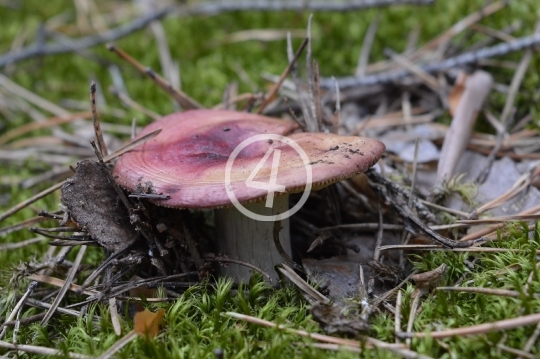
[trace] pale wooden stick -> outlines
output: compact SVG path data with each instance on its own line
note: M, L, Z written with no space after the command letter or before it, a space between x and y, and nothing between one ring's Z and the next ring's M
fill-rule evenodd
M13 344L4 341L0 341L0 348L2 348L30 353L41 355L54 356L58 357L62 357L66 355L66 353L60 350L44 347L31 345ZM69 358L78 359L95 359L95 357L76 353L68 352L67 354Z
M429 332L405 333L401 333L400 336L407 338L423 338L428 337L436 339L457 336L474 335L510 329L540 323L540 313L536 313L530 315L488 323L477 325L459 328L440 331Z
M371 22L364 36L360 53L357 65L355 72L355 76L360 77L366 75L366 69L368 65L369 61L369 57L374 39L380 22L381 18L380 14L377 14Z
M109 298L109 309L111 317L111 321L113 325L113 329L114 329L116 335L120 336L121 334L121 327L118 313L117 308L117 302L115 297L111 297L113 298Z
M298 330L278 325L272 322L261 319L255 317L233 312L225 312L224 315L249 322L255 324L282 330L298 335L314 339L322 342L346 346L354 348L360 348L362 344L360 341L353 340L334 337L316 333L312 333L302 330ZM427 359L432 357L423 355L403 347L402 344L387 343L370 337L362 336L361 338L365 341L364 348L366 345L389 350L406 358L410 358Z
M437 47L468 28L483 18L488 16L500 10L507 5L507 1L498 1L470 14L455 24L449 29L440 35L436 37L423 46L410 56L410 59L416 59L427 50L430 50Z
M38 282L45 283L58 287L62 287L64 285L65 281L61 279L45 275L37 274L33 274L27 277L27 278ZM79 293L81 286L71 283L69 286L69 290ZM97 291L85 289L82 293L86 295L97 295L101 293Z
M62 187L65 181L64 181L52 186L47 189L24 201L13 207L0 215L0 222L22 209L42 198L51 193L52 193Z
M308 43L308 39L305 39L300 46L296 52L293 58L285 69L281 75L279 79L265 97L264 101L259 108L257 112L259 114L261 114L267 105L274 100L275 96L280 88L283 82L291 71L296 62Z
M109 162L127 152L142 144L158 135L162 131L159 129L137 139L132 140L117 150L113 153L103 158L103 162Z
M65 281L59 292L41 322L41 326L45 326L56 310L64 296L68 290L76 274L87 248L86 244L80 247L80 248L76 258L71 267L68 273Z
M99 356L98 359L107 359L112 358L114 354L115 354L125 346L137 337L137 334L132 330L123 337L117 341L106 351Z
M7 327L5 323L12 321L17 315L18 314L27 298L30 296L37 285L37 281L32 281L29 285L27 290L17 303L12 311L8 317L7 317L5 322L2 326L2 330L0 334L0 339L2 339L7 331Z
M35 122L14 128L14 129L1 136L0 137L0 145L4 144L15 138L32 131L59 125L71 122L76 119L81 118L87 118L91 116L91 112L87 111L85 112L79 112L64 116L53 117L41 122Z
M518 297L523 294L517 291L500 289L492 288L468 287L438 287L434 290L453 291L484 294L501 296L514 297ZM540 298L540 294L533 295L537 298Z

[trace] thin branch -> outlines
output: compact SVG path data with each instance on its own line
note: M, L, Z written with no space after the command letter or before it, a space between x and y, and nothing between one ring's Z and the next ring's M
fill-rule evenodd
M539 323L540 321L540 313L537 313L529 315L493 322L477 325L453 329L438 331L427 332L407 333L399 333L399 336L403 338L422 338L429 337L435 339L446 338L456 336L474 335L516 328Z
M63 182L58 183L22 202L8 210L0 215L0 222L4 220L13 214L35 202L40 199L53 192L59 189L63 186L65 181L61 181Z
M434 73L477 62L481 60L504 55L540 44L540 34L519 38L510 43L503 43L475 51L464 53L455 57L449 58L440 62L418 67L428 73ZM392 72L370 75L362 77L347 77L337 78L340 89L373 85L386 84L402 80L412 74L407 69L402 71ZM331 88L335 86L332 78L321 78L321 87L327 88Z
M289 74L293 68L299 57L305 48L308 42L308 39L305 39L300 46L296 52L292 60L288 65L281 75L279 79L265 97L264 101L259 108L257 112L258 114L262 113L267 105L272 101L280 88L283 82Z
M64 296L67 292L78 270L87 248L88 247L83 245L80 249L74 262L68 273L65 281L63 285L40 324L41 326L45 326L56 310Z
M51 356L62 357L67 356L74 359L94 359L94 357L86 355L75 353L70 352L66 353L60 350L50 348L31 345L13 344L4 341L0 341L0 348L3 348L17 351L21 351L34 354Z
M140 72L150 78L154 83L160 87L170 95L185 109L199 109L204 107L198 103L193 99L190 98L187 94L180 90L175 88L162 77L149 68L145 67L136 60L120 49L113 44L108 44L107 46L108 50L113 52L126 61Z

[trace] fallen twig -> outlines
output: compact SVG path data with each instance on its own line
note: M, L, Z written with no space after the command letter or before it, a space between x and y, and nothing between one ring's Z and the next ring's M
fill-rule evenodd
M440 62L421 66L418 67L427 73L434 73L477 62L483 59L505 55L509 53L519 51L526 48L540 44L540 34L519 38L510 43L503 43L490 47L470 52L464 53L455 57L449 58ZM402 80L411 74L409 70L403 70L395 72L370 75L362 77L344 77L336 79L341 89L348 88L392 83ZM332 78L321 78L321 87L327 88L331 88L335 86Z

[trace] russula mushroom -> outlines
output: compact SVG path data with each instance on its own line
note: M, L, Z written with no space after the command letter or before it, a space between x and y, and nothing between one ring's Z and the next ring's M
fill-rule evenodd
M273 274L273 266L283 262L273 242L273 222L254 219L245 215L246 210L261 216L279 216L288 210L288 193L301 192L311 185L313 189L318 189L366 170L378 161L385 149L384 144L374 139L340 136L331 134L294 132L299 128L294 122L241 112L208 110L193 110L166 116L143 129L139 137L158 129L163 129L159 135L124 155L118 160L113 173L118 183L127 190L135 191L138 185L150 181L157 193L168 195L171 199L154 201L157 205L177 208L192 209L215 208L218 253L255 265ZM252 273L251 268L230 264L220 272L239 280L248 280ZM285 252L291 254L288 221L283 219L280 241ZM267 135L261 141L252 136ZM241 205L233 206L233 200ZM311 183L307 182L311 173ZM236 207L243 209L242 214ZM230 159L234 151L235 158ZM226 176L226 168L230 170Z

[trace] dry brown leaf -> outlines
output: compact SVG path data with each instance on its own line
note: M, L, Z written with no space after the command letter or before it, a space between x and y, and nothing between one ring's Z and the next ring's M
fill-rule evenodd
M447 265L443 263L438 267L430 271L425 272L417 274L411 277L412 280L415 281L417 287L428 288L436 286L438 282L442 279L446 271Z
M146 309L141 312L137 312L134 317L134 332L144 337L150 338L154 338L157 334L160 326L163 320L165 313L164 309L159 310L157 313L152 312Z

